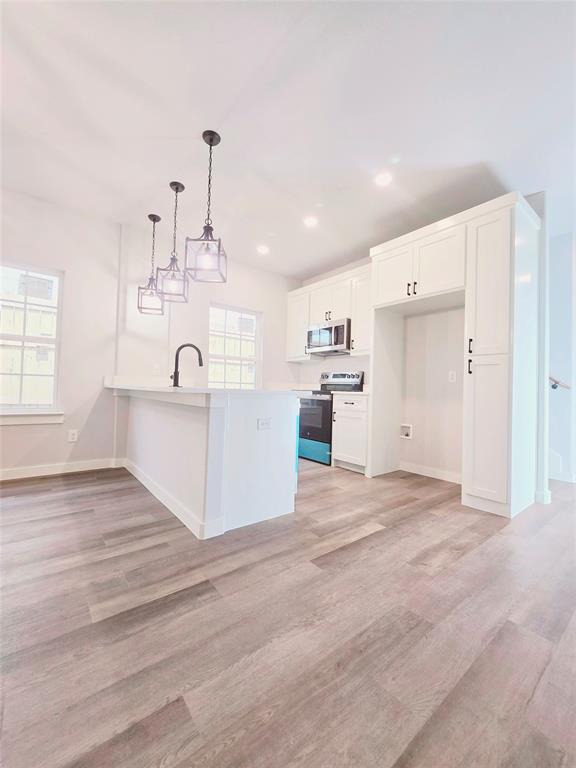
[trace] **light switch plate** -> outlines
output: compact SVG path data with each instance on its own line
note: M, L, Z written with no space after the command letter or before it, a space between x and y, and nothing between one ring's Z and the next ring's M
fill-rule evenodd
M264 417L262 418L258 418L257 421L257 428L259 431L266 430L270 430L271 428L271 417Z
M68 429L68 442L72 443L77 442L78 436L78 430L74 429L70 429L69 431Z
M451 383L455 383L456 381L456 371L451 370L451 371L448 372L448 381Z

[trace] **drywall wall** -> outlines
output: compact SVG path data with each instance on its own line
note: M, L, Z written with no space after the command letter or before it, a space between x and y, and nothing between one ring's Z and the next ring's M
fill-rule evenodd
M106 463L113 455L114 424L112 395L102 389L103 377L114 368L119 240L119 226L92 219L28 196L3 190L2 211L2 243L3 261L12 265L63 271L59 373L60 404L64 412L64 423L37 425L20 424L1 427L1 477L12 477L15 469L33 468L32 475L68 468L88 468ZM68 443L68 429L78 429L78 442Z
M159 376L167 378L172 370L175 350L181 343L192 342L202 349L207 363L208 353L208 325L210 304L220 304L258 312L261 316L261 351L260 384L266 388L294 388L298 386L299 374L298 365L285 363L286 313L286 293L299 286L298 281L248 266L230 258L228 264L228 279L226 283L190 283L188 303L167 305L167 314L163 317L144 316L137 311L137 285L143 283L149 271L149 231L122 226L122 265L119 298L119 320L117 374L141 377ZM207 386L208 366L198 368L196 355L185 351L181 357L181 383L191 386ZM169 257L168 244L158 237L157 266L164 266ZM183 254L183 243L179 241L179 253Z
M575 384L576 360L576 259L574 238L570 235L550 238L549 249L550 310L550 374L570 385L571 389L550 389L549 394L550 416L550 475L552 479L576 482L576 395Z
M462 359L464 328L464 308L404 318L405 330L403 404L402 422L412 424L412 439L400 441L400 460L402 468L459 483L461 472L463 372ZM455 381L450 381L450 372Z

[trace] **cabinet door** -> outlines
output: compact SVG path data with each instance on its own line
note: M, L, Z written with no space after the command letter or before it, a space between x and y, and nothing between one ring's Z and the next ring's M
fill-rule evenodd
M350 279L346 279L332 284L329 310L330 313L329 320L339 320L351 317L351 286L352 284Z
M366 466L367 444L367 415L365 411L341 410L336 409L333 416L332 451L332 458L361 466Z
M389 252L375 258L373 264L374 291L373 296L373 305L378 306L397 303L410 300L411 286L413 279L413 258L411 246L406 246Z
M315 288L311 288L310 295L310 325L320 325L328 321L328 313L331 307L332 288L329 284L325 286L320 286Z
M463 452L462 486L464 493L503 503L507 503L508 487L509 382L509 364L508 355L478 355L466 359L467 368L464 373Z
M511 227L511 211L507 209L478 218L468 224L467 245L467 265L465 315L466 329L466 345L475 355L482 354L491 355L509 352L510 322Z
M352 353L361 354L369 354L371 346L372 324L372 312L370 291L371 287L370 273L362 276L353 278L352 283L351 337L351 347Z
M417 241L414 246L414 264L415 268L413 294L417 296L426 296L464 288L465 282L465 265L466 231L465 225L459 225L434 234Z
M303 360L307 359L306 351L307 337L307 332L309 324L309 307L310 297L309 293L289 294L287 300L286 356L286 360Z

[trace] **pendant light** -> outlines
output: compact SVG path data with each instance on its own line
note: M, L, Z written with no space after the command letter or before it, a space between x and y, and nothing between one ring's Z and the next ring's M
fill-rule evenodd
M157 315L163 315L164 311L164 300L157 290L156 278L154 265L155 253L155 233L156 225L162 218L156 214L149 214L148 218L152 223L152 241L151 264L151 272L146 286L138 286L138 311L144 314Z
M195 282L226 282L227 276L227 258L220 239L214 238L211 215L212 150L221 142L221 137L217 132L210 130L205 130L202 135L203 140L209 147L207 213L201 238L186 238L185 245L185 256L186 272Z
M164 301L173 302L188 302L188 280L185 271L179 268L177 256L177 218L178 196L185 188L181 182L170 182L170 187L175 193L174 218L173 247L170 262L168 266L164 268L158 268L156 275L158 293L163 297Z

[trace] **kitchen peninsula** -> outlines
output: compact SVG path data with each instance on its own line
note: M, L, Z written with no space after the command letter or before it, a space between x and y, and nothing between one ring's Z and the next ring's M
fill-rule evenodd
M299 404L296 394L288 391L179 388L135 382L118 377L106 378L104 385L124 401L123 413L126 423L124 452L126 468L200 539L213 537L232 529L293 512L297 481L297 423Z

